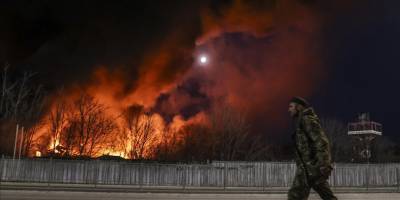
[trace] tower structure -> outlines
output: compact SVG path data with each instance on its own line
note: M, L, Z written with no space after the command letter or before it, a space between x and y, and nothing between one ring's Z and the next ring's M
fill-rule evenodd
M379 136L382 136L382 124L370 120L369 113L363 113L358 116L358 122L352 122L348 124L348 135L352 137L352 148L353 152L352 157L352 161L355 162L365 161L369 163L370 159L372 155L371 149L371 145L374 139Z

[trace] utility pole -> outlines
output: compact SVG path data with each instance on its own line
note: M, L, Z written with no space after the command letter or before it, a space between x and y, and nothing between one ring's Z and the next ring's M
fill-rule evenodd
M16 149L17 142L18 136L19 125L17 123L16 127L16 130L15 141L13 155L13 159L15 159Z
M21 134L20 144L19 149L19 155L18 159L20 160L21 156L21 152L22 148L24 141L23 143L24 139L24 127L22 127Z

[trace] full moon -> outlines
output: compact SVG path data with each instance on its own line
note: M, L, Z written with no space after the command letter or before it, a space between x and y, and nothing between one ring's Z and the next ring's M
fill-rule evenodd
M203 64L207 63L208 60L206 56L201 56L200 58L200 62Z

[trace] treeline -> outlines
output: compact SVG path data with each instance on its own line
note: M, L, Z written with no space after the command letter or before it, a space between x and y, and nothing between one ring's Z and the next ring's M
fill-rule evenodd
M244 115L227 106L221 106L216 109L207 112L207 121L192 123L184 122L179 128L168 125L159 114L146 109L141 105L135 104L118 111L103 104L97 99L84 91L80 92L75 98L67 98L62 89L50 95L46 95L41 85L33 84L32 79L35 74L24 72L22 76L9 74L9 66L4 66L1 83L2 91L0 110L1 114L1 131L0 135L1 143L0 154L12 155L15 136L15 128L17 124L25 128L23 140L20 136L17 140L17 147L22 146L22 156L35 156L35 152L40 152L42 156L73 157L96 157L103 154L118 155L131 159L144 159L188 161L225 160L255 160L265 158L268 153L268 146L260 135L250 133L250 125Z
M263 158L267 155L267 146L261 137L250 133L250 126L245 117L228 106L221 107L217 110L209 111L207 121L191 123L186 122L182 126L177 128L165 123L161 116L146 110L143 106L137 104L129 106L116 115L110 114L109 109L90 95L84 93L72 103L58 100L49 115L49 134L44 135L50 138L43 137L40 143L45 144L51 137L54 153L63 156L83 156L94 157L104 154L119 152L130 159L147 159L179 161L231 160L255 160Z
M287 136L284 142L278 142L271 138L267 138L268 134L264 133L254 133L250 123L243 114L226 105L215 106L206 112L206 120L193 122L184 121L182 126L177 127L165 122L162 116L137 104L131 105L121 110L117 110L101 103L93 96L83 91L73 98L67 98L63 89L47 94L41 85L35 84L32 80L36 74L27 72L21 73L14 72L10 73L9 66L5 65L2 70L1 79L0 114L0 154L9 156L13 154L16 124L24 128L24 138L18 137L17 146L22 148L22 156L35 156L35 152L41 152L42 156L49 156L65 158L90 158L105 155L114 155L136 160L149 159L163 161L184 161L188 162L197 161L202 162L210 160L243 160L250 161L257 160L280 161L293 159L293 144ZM322 118L321 123L331 142L332 155L335 162L358 162L353 154L353 144L351 139L347 134L347 125L339 120ZM400 146L383 136L376 139L372 146L372 153L371 162L400 162Z
M27 155L29 150L33 144L33 138L35 131L35 125L42 117L46 109L45 107L47 103L42 85L38 84L32 84L32 78L36 74L32 72L22 72L24 73L11 72L9 64L5 64L1 70L0 91L1 89L0 102L0 154L12 155L13 151L15 135L16 124L26 127L25 132L25 136L21 144L19 137L17 145L22 145L22 154Z
M347 133L347 127L346 123L336 119L328 118L321 118L321 124L329 139L331 143L331 149L332 157L335 162L376 162L380 163L385 162L400 162L400 144L396 141L392 140L386 136L378 136L371 142L370 146L370 150L371 154L369 160L361 154L359 150L366 149L366 143L353 136L349 136Z

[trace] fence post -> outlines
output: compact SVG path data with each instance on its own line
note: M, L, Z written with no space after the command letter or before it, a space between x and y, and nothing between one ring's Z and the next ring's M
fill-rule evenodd
M156 178L156 184L154 185L160 186L160 165L161 164L157 163L157 167L156 174L157 175Z
M48 186L50 186L50 184L53 174L52 158L51 156L49 162L49 166L50 170L49 168L49 174L47 182L48 182Z
M5 165L4 156L3 154L0 161L1 165L0 171L1 169L0 180L0 188L1 186L2 181L3 179L3 171L5 171Z
M85 182L87 184L92 184L94 185L96 170L95 165L92 164L92 163L85 161L78 161L80 162L78 163L83 165L82 175L84 180L81 182ZM89 171L93 171L92 172L90 175Z
M186 190L186 179L187 175L186 177L187 168L184 164L183 167L184 165L183 170L184 168L183 173L183 190Z
M99 160L97 160L93 163L95 163L95 171L93 179L94 186L96 189L97 185L99 174L100 169ZM86 166L87 165L92 162L90 161L84 161Z
M333 187L335 190L336 184L336 171L337 167L336 169L336 163L333 163L333 169L332 176L331 176L333 179Z
M367 164L366 175L366 189L368 192L369 186L369 163Z
M224 176L223 181L223 186L224 190L226 190L226 186L227 176L227 163L224 163L224 169L223 174L224 174L223 178Z
M266 172L265 167L265 163L261 163L261 166L263 166L262 169L262 191L265 191L265 183L266 175L265 170Z
M253 173L252 177L253 181L252 185L253 183L252 187L256 187L257 186L256 175L256 167L253 165L252 164ZM245 163L248 164L248 163L249 162Z
M141 161L140 165L139 172L140 177L139 175L139 186L140 190L142 190L143 178L143 164Z
M129 176L129 185L132 185L132 173L134 168L133 168L131 163L127 163L128 172Z
M397 187L397 192L400 192L400 176L399 171L400 171L398 166L397 168L396 166L396 173Z

